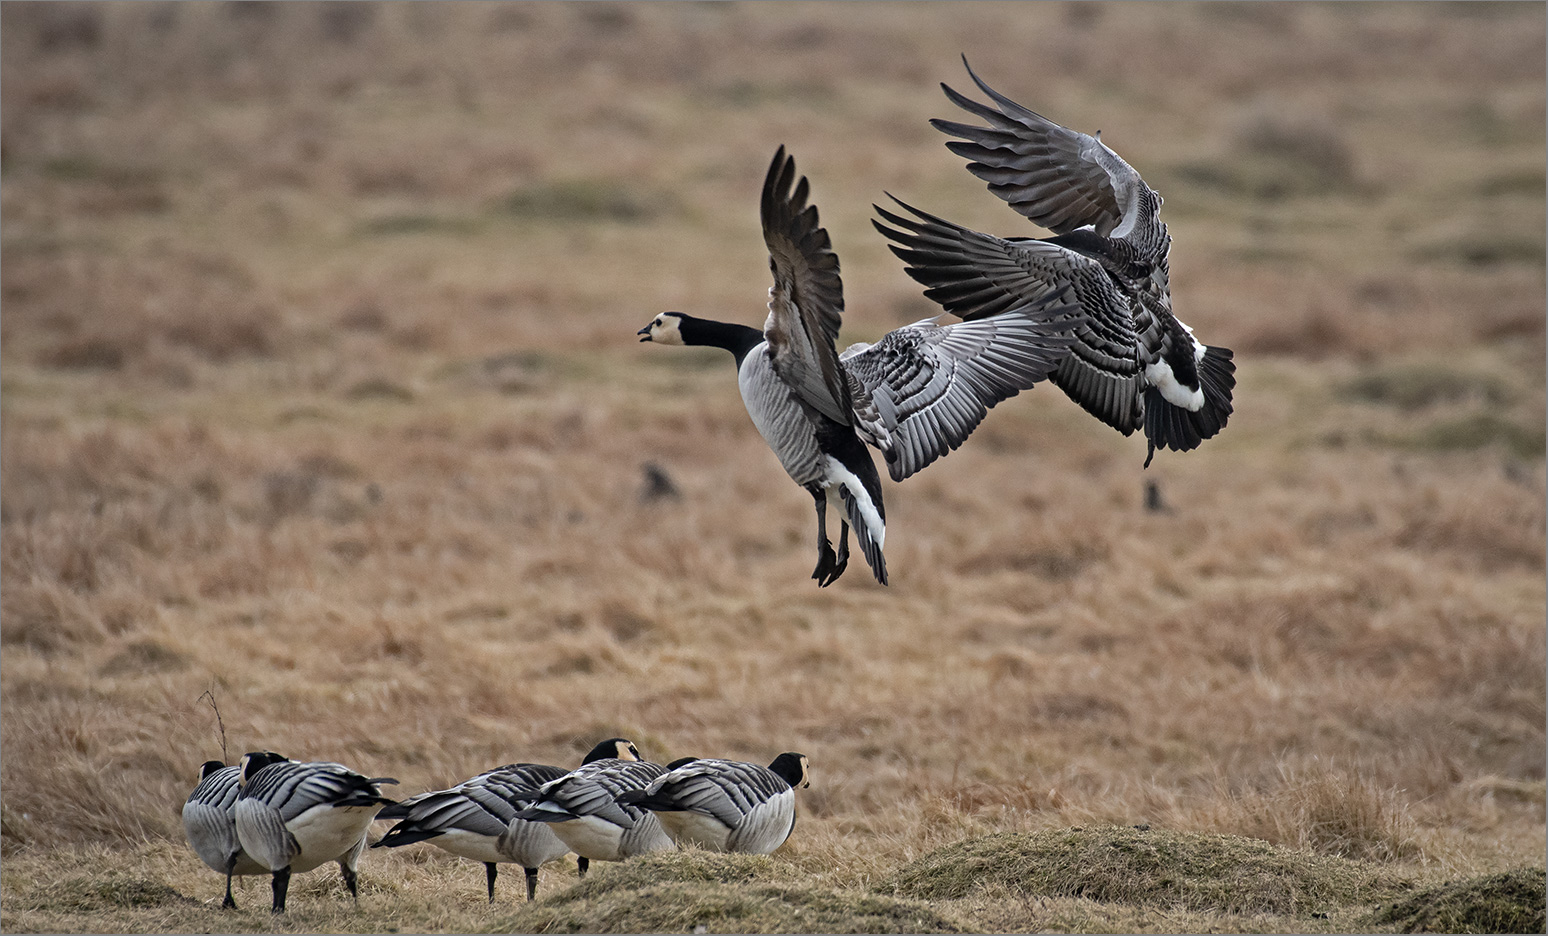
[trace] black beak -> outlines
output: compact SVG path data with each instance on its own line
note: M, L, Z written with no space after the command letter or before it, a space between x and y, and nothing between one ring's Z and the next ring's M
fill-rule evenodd
M641 336L641 342L651 341L652 340L650 336L651 326L647 324L647 326L637 331L637 335Z

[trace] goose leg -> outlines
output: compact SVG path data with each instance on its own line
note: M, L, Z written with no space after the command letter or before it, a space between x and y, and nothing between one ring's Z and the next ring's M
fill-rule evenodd
M834 568L829 579L829 583L837 579L846 568L849 557L849 524L841 519L841 535Z
M833 582L843 567L838 565L834 551L826 533L827 496L825 490L819 484L807 488L814 498L818 519L817 536L819 559L812 576L818 583L820 587L825 587Z
M285 912L286 897L291 873L288 866L273 873L272 882L273 901L271 909L273 913L278 914Z
M355 870L347 865L344 861L340 861L339 864L343 881L350 895L358 902L358 895L357 874Z
M527 898L529 902L535 900L535 896L538 880L538 868L525 868L527 891Z
M583 880L587 873L589 866L589 859L583 856L577 856L578 877Z
M493 862L485 862L486 870L486 877L489 903L493 904L495 900L495 884L498 872L497 864Z
M238 909L232 893L232 880L234 868L236 861L236 855L234 854L228 858L226 865L226 888L225 895L222 905L223 909Z

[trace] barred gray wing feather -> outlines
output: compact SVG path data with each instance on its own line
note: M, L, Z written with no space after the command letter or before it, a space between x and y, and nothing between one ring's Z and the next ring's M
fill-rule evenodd
M397 781L386 778L367 778L340 764L328 762L297 763L285 762L264 767L246 786L240 798L262 800L277 812L283 822L288 822L307 810L319 805L367 805L390 802L381 796L376 783Z
M925 295L952 313L969 320L989 319L1066 286L1082 312L1073 332L1073 345L1049 378L1087 411L1125 434L1133 433L1142 418L1143 365L1135 319L1136 300L1119 289L1098 261L1057 244L1031 239L1006 240L969 229L893 199L915 218L906 218L876 206L877 213L894 227L872 221L879 232L894 242L890 248L905 262L907 274L927 287Z
M1126 161L1095 137L1063 127L993 90L974 73L963 58L973 82L998 105L998 109L973 101L943 83L942 89L953 103L989 123L984 127L933 118L931 124L946 134L961 138L946 145L955 153L971 161L967 168L1018 213L1060 235L1089 226L1101 237L1132 238L1153 248L1162 232L1155 214L1160 200Z
M626 806L616 803L617 796L626 791L644 788L665 770L659 765L648 762L605 759L584 766L544 785L533 803L517 814L520 818L537 821L558 822L589 816L595 816L624 828L632 827L650 814L636 807Z
M857 379L870 406L857 406L857 413L874 414L876 422L860 428L886 441L882 447L892 479L901 481L959 447L995 405L1046 378L1068 353L1081 314L1070 299L1071 289L1065 287L994 317L942 326L929 319L892 331L875 345L851 347L842 358L848 372Z
M774 367L781 377L808 404L840 424L850 424L848 388L839 365L835 344L842 323L843 299L838 259L826 230L820 226L816 207L807 203L810 188L804 176L796 183L794 161L780 146L769 169L762 192L761 219L775 285L770 289L769 312L764 328Z

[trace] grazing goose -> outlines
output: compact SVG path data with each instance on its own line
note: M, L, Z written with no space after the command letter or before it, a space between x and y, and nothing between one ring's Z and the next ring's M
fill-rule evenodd
M284 913L290 874L303 873L329 861L338 861L348 891L358 898L356 866L366 844L366 832L380 808L395 802L381 795L377 784L398 782L391 778L368 778L335 762L270 761L264 756L250 753L243 758L240 777L241 790L234 806L235 829L242 849L261 866L272 873L273 913Z
M578 856L578 874L584 878L591 860L620 861L638 854L675 848L653 813L642 808L617 804L616 797L627 791L643 788L666 771L660 764L641 761L633 744L621 742L617 756L594 761L543 785L532 803L517 814L521 819L549 824L557 836Z
M734 355L740 391L751 419L792 479L813 495L818 515L818 562L812 577L823 587L840 577L848 562L848 532L851 525L876 580L888 583L884 557L885 515L879 477L865 443L883 452L892 479L901 481L961 445L992 406L1045 378L1067 352L1078 313L1056 287L1027 295L993 319L943 326L927 319L890 332L874 345L857 343L840 355L834 347L842 321L843 299L838 260L815 207L807 204L808 181L795 182L795 162L780 146L767 172L761 199L762 226L774 280L764 329L696 318L679 312L663 312L638 332L643 342L720 347ZM845 508L837 554L826 535L827 500L836 494Z
M766 854L778 849L790 835L795 823L795 788L809 786L807 757L789 751L779 756L766 768L756 764L716 759L699 759L668 771L644 789L619 794L618 802L652 810L678 846L689 843L714 851Z
M245 852L238 841L235 827L234 808L239 792L241 767L225 765L222 761L212 760L201 765L200 779L182 808L182 820L189 843L207 866L226 877L226 889L222 907L237 909L232 893L231 876L266 874L270 872ZM260 767L287 760L284 756L268 752L256 752L249 755Z
M485 864L489 902L493 903L499 862L520 864L525 870L528 901L535 899L539 866L566 854L570 849L554 834L549 824L521 819L516 814L537 797L540 786L569 772L559 767L521 762L492 769L449 789L421 794L381 810L376 819L402 819L372 848L401 846L428 840L449 853ZM615 738L598 743L586 756L582 765L628 753L633 749L625 739Z
M969 76L998 106L997 110L941 85L950 101L988 123L987 127L935 119L930 124L956 139L946 146L972 162L966 167L1017 212L1056 234L1049 238L1001 238L968 229L895 200L912 219L872 206L891 227L872 221L932 300L968 321L996 316L1054 288L1069 286L1086 314L1072 349L1050 376L1051 381L1091 414L1126 435L1143 428L1148 444L1146 467L1157 449L1191 450L1220 431L1231 414L1235 367L1230 349L1203 345L1171 311L1168 258L1170 236L1157 215L1162 201L1131 166L1098 139L1055 124L992 90L968 67Z

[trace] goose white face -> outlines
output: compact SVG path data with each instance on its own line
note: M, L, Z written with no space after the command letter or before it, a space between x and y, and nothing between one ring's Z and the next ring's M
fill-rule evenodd
M671 345L681 345L685 344L680 328L681 322L681 315L673 312L665 312L657 315L649 325L637 332L641 337L642 342L647 341Z

